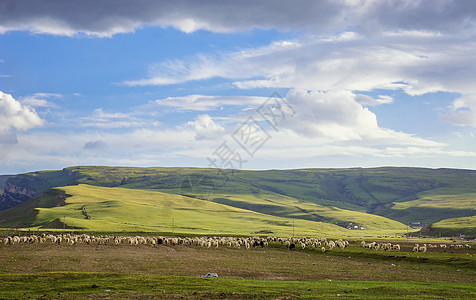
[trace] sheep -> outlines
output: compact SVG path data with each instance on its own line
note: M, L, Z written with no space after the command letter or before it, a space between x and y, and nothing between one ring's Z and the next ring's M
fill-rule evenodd
M326 248L324 247L322 247L321 250L322 253L326 252Z

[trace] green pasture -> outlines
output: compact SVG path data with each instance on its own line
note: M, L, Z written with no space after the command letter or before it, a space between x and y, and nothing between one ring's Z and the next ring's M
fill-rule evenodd
M216 235L245 235L268 234L283 236L292 236L294 226L294 234L301 236L338 236L342 237L387 234L406 234L406 225L377 216L334 208L302 203L292 198L269 194L262 198L272 201L281 211L280 215L254 209L262 204L261 200L250 195L238 196L213 195L218 199L225 196L232 201L243 201L252 207L240 207L204 200L197 197L190 197L153 191L103 187L81 184L76 186L61 187L70 197L66 198L65 205L45 208L37 208L38 213L31 227L41 227L57 219L64 221L69 228L82 228L89 231L105 231L110 232L133 231L168 232ZM311 216L316 212L334 219L345 218L368 227L364 230L348 230L335 224L305 219L305 215ZM294 206L301 205L298 211Z
M54 171L39 171L7 178L9 183L41 193L51 188L60 188L74 196L66 200L67 206L60 205L49 193L5 211L0 211L0 226L5 227L39 227L46 226L53 227L66 217L67 227L99 230L170 232L174 230L185 233L209 234L216 233L245 235L268 232L279 235L291 235L293 221L297 233L319 235L323 232L334 231L336 236L344 233L349 236L402 234L408 223L435 224L434 228L445 228L444 233L449 235L461 233L472 234L474 226L476 186L476 171L466 170L383 167L379 168L268 170L264 171L228 170L226 176L217 169L152 167L148 168L118 167L80 166ZM351 231L343 229L349 224L361 226L364 230ZM231 227L240 224L241 233Z
M123 298L170 298L179 297L207 299L291 299L295 298L306 299L338 299L342 298L361 299L474 299L476 295L476 285L467 283L423 282L317 281L294 281L262 280L227 278L216 278L210 279L195 277L173 276L161 276L145 274L136 274L130 275L122 274L73 272L54 272L50 273L22 274L0 274L0 298L5 299L58 298L88 298L95 297L112 299Z

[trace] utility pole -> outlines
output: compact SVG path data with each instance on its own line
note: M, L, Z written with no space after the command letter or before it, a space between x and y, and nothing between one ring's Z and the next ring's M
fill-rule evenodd
M174 235L174 217L173 219L173 237Z
M294 238L295 233L294 220L293 221L293 232L292 237Z
M409 231L408 233L409 229L407 224L407 236L406 234L407 239L407 243L408 245L408 240L409 236L408 238Z
M65 233L65 217L64 215L63 228L63 236Z

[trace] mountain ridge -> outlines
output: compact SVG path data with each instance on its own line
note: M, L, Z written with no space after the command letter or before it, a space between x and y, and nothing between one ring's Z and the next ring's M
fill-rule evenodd
M472 202L476 194L476 170L439 168L438 169L399 167L319 169L315 168L284 170L261 170L257 171L235 170L227 177L217 169L157 167L143 168L121 167L77 166L54 171L42 171L22 174L8 178L6 186L9 186L2 197L9 196L26 197L24 193L12 193L12 187L35 192L37 197L49 189L82 184L101 187L113 187L140 190L156 191L172 195L182 195L194 200L206 196L213 197L207 200L225 205L280 217L335 223L345 227L355 223L348 220L359 220L358 213L384 217L407 224L411 223L432 224L448 219L471 218L476 215L476 206ZM271 196L278 200L278 205L265 198ZM463 210L458 204L463 202L467 204ZM356 213L343 213L337 210ZM334 207L333 213L328 209Z

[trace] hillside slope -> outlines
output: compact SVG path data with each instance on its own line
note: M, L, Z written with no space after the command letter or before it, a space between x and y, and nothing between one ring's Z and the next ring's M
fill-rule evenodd
M37 195L50 188L80 184L101 187L118 187L131 190L143 190L159 192L170 195L180 195L189 202L201 200L279 218L295 219L336 224L345 227L352 226L363 227L368 229L398 227L395 223L389 227L383 221L390 223L394 220L405 223L416 222L427 224L434 223L448 219L471 217L476 215L475 197L476 193L476 171L466 170L409 168L339 169L311 169L254 171L236 170L226 176L214 169L184 168L158 168L98 167L89 166L85 167L72 167L58 171L38 172L16 176L8 179L4 194L14 197L16 192L34 191ZM384 217L373 223L376 215ZM20 193L18 197L29 198ZM0 213L0 224L5 225L2 221Z
M50 190L40 197L33 199L0 214L0 221L4 216L24 215L28 217L20 220L28 227L50 228L52 224L61 225L64 220L67 228L81 228L93 231L132 231L171 232L202 234L250 235L259 234L292 235L294 230L301 235L350 236L385 233L390 234L403 233L406 229L406 225L381 217L363 213L325 207L304 206L310 211L305 214L301 208L298 215L293 209L280 216L210 201L194 197L151 191L113 187L104 187L81 184L74 186L68 186ZM334 224L312 220L311 214L317 211L325 213L329 219L343 217L362 222L368 228L364 231L350 231ZM284 211L300 201L270 194L265 197L271 199ZM8 217L5 221L12 225L19 218ZM236 198L243 200L246 196Z

